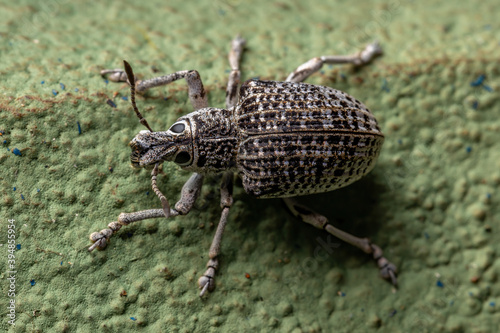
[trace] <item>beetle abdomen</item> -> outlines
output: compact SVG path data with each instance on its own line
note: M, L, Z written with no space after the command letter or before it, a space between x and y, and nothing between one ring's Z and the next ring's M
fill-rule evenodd
M238 149L237 164L245 189L248 193L261 198L294 196L329 191L346 186L361 178L373 168L383 142L383 136L374 117L364 105L346 93L330 88L301 83L265 81L248 81L242 87L240 94L240 102L235 111L235 119L240 135L240 144Z

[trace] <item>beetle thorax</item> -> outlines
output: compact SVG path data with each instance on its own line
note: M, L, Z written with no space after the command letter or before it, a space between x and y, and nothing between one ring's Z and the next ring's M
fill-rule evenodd
M184 167L184 169L200 173L219 173L230 169L234 169L236 165L236 157L238 142L236 127L233 122L233 109L228 109L205 108L192 112L184 117L190 120L193 142L193 162L188 166Z

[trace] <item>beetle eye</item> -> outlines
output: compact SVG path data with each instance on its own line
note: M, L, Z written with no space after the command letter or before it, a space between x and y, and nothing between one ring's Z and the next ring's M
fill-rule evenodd
M175 163L182 165L187 163L190 161L191 157L189 153L184 151L180 151L176 156L174 160Z
M174 133L179 134L183 132L185 129L185 125L182 123L176 123L169 129Z

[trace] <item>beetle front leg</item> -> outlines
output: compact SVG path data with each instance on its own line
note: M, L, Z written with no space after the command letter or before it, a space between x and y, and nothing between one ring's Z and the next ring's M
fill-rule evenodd
M330 224L328 222L327 218L297 203L294 199L288 198L283 199L287 206L295 216L299 217L302 221L312 225L317 228L322 229L334 236L360 249L366 253L371 254L379 267L381 276L386 280L390 280L393 285L397 287L397 276L396 278L397 269L395 265L390 262L383 256L383 252L379 246L370 242L370 240L366 238L359 238L334 227Z
M134 222L136 222L152 218L166 217L165 212L165 206L161 209L152 209L130 213L121 213L118 218L118 221L111 222L106 229L91 234L90 239L93 244L88 249L89 252L95 249L104 249L107 245L111 236L124 226ZM181 192L181 197L175 205L175 209L169 208L169 212L168 217L174 217L178 215L186 215L192 208L201 191L204 176L196 173L194 173L184 185Z
M188 86L188 92L191 103L193 106L194 110L208 107L207 96L199 73L195 70L183 70L170 74L145 80L137 80L135 86L137 92L144 92L148 89L165 85L180 79L186 79ZM127 75L123 69L113 69L111 70L102 70L100 75L104 76L109 75L108 77L111 81L118 82L127 82Z
M210 292L214 290L215 286L215 280L214 282L215 273L219 265L218 257L220 254L220 250L222 237L227 221L229 210L233 203L232 193L233 187L233 172L226 172L223 176L221 187L221 202L222 214L213 240L209 252L209 260L206 265L207 269L203 275L198 279L199 288L201 289L200 296L201 297L205 294L207 290Z
M382 54L382 50L377 42L373 42L365 47L363 50L355 54L346 56L322 56L313 58L301 65L287 77L286 81L297 82L301 82L320 69L325 64L339 64L350 63L359 66L367 64L376 56Z

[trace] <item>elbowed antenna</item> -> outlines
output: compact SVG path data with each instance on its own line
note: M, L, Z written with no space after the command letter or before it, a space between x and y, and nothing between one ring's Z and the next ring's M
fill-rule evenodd
M140 123L146 127L152 132L153 132L147 121L142 115L139 111L136 105L135 100L135 77L132 68L128 62L124 60L124 68L128 78L128 82L130 86L131 92L131 103L136 114L140 120Z
M140 123L146 127L152 132L153 132L146 119L142 115L139 111L136 105L135 100L135 77L132 68L128 62L124 60L124 68L128 78L128 82L130 86L131 92L131 103L136 114L140 120ZM153 190L160 200L162 204L162 208L165 216L167 219L170 215L170 206L168 201L161 191L159 189L156 181L159 167L159 163L156 163L152 172L152 188Z

